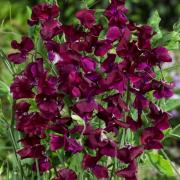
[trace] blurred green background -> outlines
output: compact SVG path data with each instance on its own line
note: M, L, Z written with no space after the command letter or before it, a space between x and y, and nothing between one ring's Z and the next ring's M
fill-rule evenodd
M45 2L45 0L0 0L0 49L2 49L7 53L11 52L10 42L14 39L20 39L22 35L24 35L28 33L27 19L30 18L31 13L30 8L31 7L39 2ZM128 17L133 21L137 23L147 23L154 10L158 11L161 18L160 27L165 31L172 31L174 23L176 23L180 16L180 0L127 0L127 6L129 9ZM177 68L173 68L167 72L167 76L174 79L176 87L175 88L175 96L173 97L176 101L169 102L171 107L168 109L172 117L171 123L172 127L178 126L180 123L180 68L178 68L180 63L180 56L179 49L171 51L173 58L173 62L170 66L177 66ZM81 8L85 7L84 1L87 3L88 7L98 9L102 9L106 7L108 3L108 0L58 0L61 12L61 19L60 17L62 23L68 24L74 21L74 15L77 10ZM11 169L14 167L13 163L15 163L14 158L12 154L12 148L10 140L7 134L7 129L0 125L0 175L3 175L7 169L7 168ZM163 141L166 146L166 151L180 173L180 133L178 137L170 137ZM168 177L159 172L153 167L146 164L143 168L140 168L139 177L140 180L172 180L178 178L172 177ZM4 82L8 85L12 82L12 78L6 68L3 65L1 60L0 63L0 80ZM53 0L48 0L48 2L53 2ZM179 131L177 128L177 134Z

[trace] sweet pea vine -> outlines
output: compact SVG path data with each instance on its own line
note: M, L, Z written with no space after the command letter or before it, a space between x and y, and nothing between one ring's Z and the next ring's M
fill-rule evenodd
M38 52L38 44L29 37L22 37L22 42L12 41L11 45L16 52L8 55L8 61L18 65L23 63L25 68L18 74L16 74L10 88L15 102L15 110L16 129L21 132L23 137L20 141L22 147L17 152L22 159L31 158L35 161L31 168L41 174L53 169L56 180L75 180L90 173L90 180L94 175L97 179L122 177L128 180L133 180L137 179L138 164L141 160L141 155L149 150L163 148L161 141L164 137L163 130L169 129L169 114L158 107L159 100L163 98L170 98L173 94L173 83L167 83L164 79L157 76L157 72L161 72L161 67L163 63L172 61L167 49L161 46L152 47L151 41L156 32L148 25L138 25L129 21L125 14L129 11L125 6L125 0L111 0L111 2L101 15L93 9L83 9L75 14L79 24L73 25L64 25L58 21L60 12L57 4L43 3L32 7L32 15L28 22L29 26L39 31L38 39L42 44L42 51ZM81 167L84 172L83 176L68 166L72 157L82 155ZM104 18L107 23L101 23Z

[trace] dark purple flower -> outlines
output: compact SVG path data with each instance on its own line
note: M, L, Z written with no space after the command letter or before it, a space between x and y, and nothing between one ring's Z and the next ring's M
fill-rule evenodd
M51 166L49 158L45 157L41 157L43 158L38 159L39 171L41 172L45 172L51 169ZM36 163L34 163L33 166L33 170L36 171L37 171Z
M57 78L53 76L46 77L48 76L45 75L41 77L38 82L38 94L49 95L54 95L57 91Z
M125 168L116 172L116 175L122 177L123 177L127 180L137 180L136 176L137 170L137 165L135 161L132 161L127 168Z
M153 52L155 57L157 60L156 61L160 63L167 62L172 62L172 59L170 55L169 54L168 50L166 48L162 47L159 47L155 48L151 51Z
M28 98L33 98L35 94L34 93L32 90L33 86L33 85L26 76L22 75L18 75L18 77L17 75L13 83L11 84L10 89L13 94L13 98L15 99Z
M10 61L16 64L20 64L24 62L25 60L26 62L26 57L29 52L34 48L34 44L32 40L28 37L23 37L20 43L19 43L15 40L14 39L11 43L12 48L15 49L19 50L19 52L10 54L8 56L9 61Z
M137 132L137 128L138 130L142 125L142 121L140 117L139 116L137 121L135 121L130 117L129 116L126 118L126 122L121 121L117 120L114 120L116 124L120 126L121 127L128 129L128 128L135 132L136 130Z
M32 39L31 39L28 37L24 36L24 38L23 36L20 43L19 43L15 40L14 39L11 43L12 48L15 49L16 49L23 53L23 54L26 53L30 52L34 47L34 43L33 43Z
M39 113L36 112L32 113L28 113L27 112L20 114L16 115L16 126L17 130L21 131L30 136L37 136L35 135L44 136L45 134L45 130L47 129L48 125L48 120L42 117Z
M162 140L164 136L163 134L158 128L154 127L150 127L145 129L144 129L141 136L141 142L144 146L145 144L145 149L161 149L162 147L162 143L161 145L160 140Z
M36 25L34 24L38 24L39 21L42 22L46 21L50 19L56 18L59 14L59 7L55 4L42 3L42 4L35 5L32 9L32 13L31 18L32 19L28 20L28 24L31 26Z
M43 156L43 151L44 153L45 148L44 146L39 144L40 145L30 146L26 146L23 148L17 151L17 152L21 157L21 159L28 158L39 158Z
M47 114L51 115L49 114L55 115L57 114L58 106L58 104L56 100L50 96L45 96L40 94L36 96L36 100L38 107L41 112L45 114L45 117Z
M92 156L88 154L85 154L83 158L82 165L84 169L92 168L95 167L96 164L101 157L99 154L96 156Z
M78 103L75 105L77 109L81 112L85 113L88 112L92 112L95 108L96 110L97 106L96 102L92 100L93 101L82 101Z
M71 43L76 41L80 39L80 38L84 36L84 33L81 31L77 29L72 25L64 25L63 24L62 29L65 35L67 42L71 42Z
M99 41L96 43L95 52L94 52L96 56L103 56L108 53L108 51L112 48L111 41L107 40L103 40Z
M86 121L90 119L92 116L93 111L97 108L97 105L95 101L93 100L89 100L91 101L84 100L86 101L81 101L75 104L72 110L82 118Z
M169 128L170 126L169 121L169 117L170 117L168 113L166 112L164 112L155 105L156 104L150 103L150 110L149 117L152 119L154 126L161 130L164 130Z
M59 22L55 20L49 20L47 21L42 24L41 31L40 31L42 39L45 40L50 40L55 36L61 33L62 33L62 31L61 26Z
M50 136L51 138L50 143L50 147L51 151L55 151L63 147L64 147L65 141L65 140L64 136L60 136L51 134Z
M101 153L99 154L105 155L111 157L116 157L117 156L117 152L118 148L116 143L111 140L109 140L108 143L101 147L100 148L99 152Z
M143 95L139 94L137 94L133 104L133 106L141 112L143 109L148 108L149 104L149 102Z
M112 71L112 70L115 65L115 61L116 55L114 54L108 54L107 60L106 58L101 65L101 70L104 72L108 72Z
M8 55L8 60L16 64L20 64L24 62L25 60L26 62L26 55L21 53L13 53Z
M138 28L138 44L139 48L143 49L147 48L151 48L151 39L153 35L154 35L153 30L150 26L146 25L144 25Z
M94 15L95 11L93 10L85 9L83 9L81 10L76 13L76 17L80 20L81 24L85 26L85 27L89 29L92 28L95 22L95 18Z
M163 82L159 82L158 86L160 86L156 88L153 94L157 99L165 98L169 98L173 96L173 91L174 83L168 83L170 84Z
M17 116L21 116L23 113L27 113L31 105L28 103L24 101L22 101L18 103L15 105L15 111Z
M36 59L36 61L29 64L28 65L24 71L24 75L29 78L27 79L29 80L35 85L37 85L38 80L44 76L45 72L44 68L43 67L43 59L39 58L40 59Z
M121 34L121 33L118 27L117 26L113 26L111 27L110 27L108 31L106 37L107 35L107 39L111 41L115 41L119 39Z
M116 25L117 26L123 26L125 25L127 21L127 16L126 18L125 13L127 13L127 8L124 6L125 2L124 0L118 1L120 0L113 0L110 5L109 5L105 11L105 15L109 20L109 25L112 26Z
M71 126L72 120L71 118L58 118L54 120L53 119L53 124L49 125L49 128L54 131L58 133L63 135L67 134L68 130L67 126L68 127L70 124Z
M66 139L65 150L70 152L74 154L75 154L82 151L83 149L83 147L76 139L72 138L68 138Z
M126 147L118 150L117 153L117 158L121 161L125 163L129 163L142 154L144 150L144 147L142 146L139 146L135 147Z
M95 70L96 66L96 62L92 59L88 57L82 57L81 60L82 67L85 73L88 73Z
M31 146L40 144L40 138L37 136L31 136L33 137L29 136L27 136L19 141L25 146Z
M100 179L105 178L109 178L108 171L109 170L105 167L101 165L97 165L93 167L92 170L92 171L97 178Z
M107 146L111 146L114 144L108 144L109 142L108 138L105 135L103 131L103 129L99 128L97 129L89 131L91 132L87 135L87 139L85 143L86 145L87 146L92 149L95 149L100 148L100 150L103 146L105 148L104 151L105 154L106 152L106 144ZM113 152L112 155L113 157Z
M55 177L55 180L77 180L77 176L75 172L73 170L66 168L59 170L58 173L57 177Z

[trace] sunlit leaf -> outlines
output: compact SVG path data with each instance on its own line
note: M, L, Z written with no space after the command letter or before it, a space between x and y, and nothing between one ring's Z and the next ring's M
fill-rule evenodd
M156 169L161 173L166 175L167 176L174 176L173 166L172 168L170 161L166 159L164 159L164 157L156 152L150 152L152 153L148 153L148 155L149 159L153 166L155 166Z

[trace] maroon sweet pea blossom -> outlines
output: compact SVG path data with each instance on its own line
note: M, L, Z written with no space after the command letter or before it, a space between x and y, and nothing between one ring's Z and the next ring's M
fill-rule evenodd
M56 176L55 180L77 180L77 176L75 172L73 170L66 168L59 170L58 173L57 178Z
M81 24L85 26L85 27L90 29L91 28L92 28L95 22L95 19L94 15L95 11L94 10L84 9L82 10L81 10L76 13L76 17L80 20Z
M49 20L45 22L42 24L42 26L41 31L40 31L42 39L46 40L50 40L55 36L61 33L62 32L61 25L58 21L54 20Z
M9 61L10 61L16 64L20 64L24 62L25 61L26 61L27 54L31 51L34 47L33 41L28 37L23 37L20 43L19 43L15 40L14 39L11 43L12 48L15 49L19 50L19 52L10 54L8 56Z
M48 171L50 168L51 170L51 165L49 159L47 157L43 157L39 159L38 158L39 171L42 173ZM33 165L33 170L36 171L37 171L37 167L35 162Z
M141 136L141 142L144 146L145 144L145 149L161 149L162 147L162 143L161 145L160 140L162 140L164 136L162 132L157 128L153 127L149 127L149 128L144 129Z
M137 170L137 166L136 162L132 161L128 167L118 171L116 173L117 176L123 177L127 180L137 180L136 176Z
M52 19L57 17L59 14L59 7L55 4L51 4L44 3L37 5L32 8L32 13L31 18L32 19L28 20L28 24L31 26L38 24L39 20L41 22L47 21L48 19Z
M152 39L156 32L148 25L138 25L129 21L125 14L129 11L125 6L125 0L112 0L102 15L107 19L107 24L101 24L99 20L95 15L96 11L91 9L82 9L76 13L77 25L64 25L59 20L59 7L55 4L42 3L33 7L31 19L27 21L30 26L38 26L40 42L43 48L43 53L36 50L38 48L29 37L23 37L20 43L14 40L10 46L18 51L8 55L8 60L16 64L20 64L28 60L26 64L22 64L23 69L17 71L10 88L15 104L14 108L16 130L22 133L22 137L19 141L22 145L17 154L23 159L27 158L36 159L32 165L32 170L37 171L37 162L38 162L40 174L52 169L57 170L54 180L77 180L81 175L75 172L76 168L71 164L71 169L67 168L72 158L83 159L78 166L91 173L98 179L109 178L113 176L123 177L127 180L135 180L138 169L136 161L145 151L164 148L161 142L164 136L163 131L170 127L170 117L168 113L158 107L156 102L163 98L170 98L173 94L174 83L165 81L164 77L157 76L157 68L162 71L162 64L173 61L167 49L163 46L155 47L151 45ZM124 169L117 169L114 160L123 164ZM128 132L135 134L129 138ZM87 173L82 174L86 180ZM65 161L62 165L61 160Z

